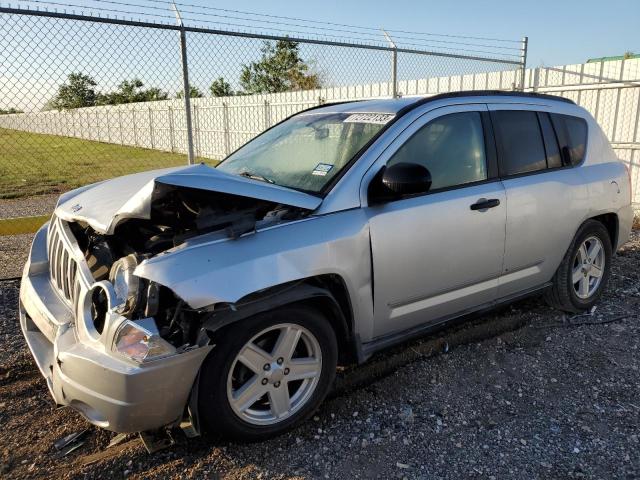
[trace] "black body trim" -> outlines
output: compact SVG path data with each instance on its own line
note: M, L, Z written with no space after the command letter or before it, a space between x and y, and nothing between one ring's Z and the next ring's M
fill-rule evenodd
M329 290L300 282L294 282L260 292L255 294L251 294L234 304L228 304L220 308L216 308L203 323L201 328L202 332L213 333L221 328L249 317L287 305L307 300L320 298L331 301L332 307L332 312L345 332L350 332L348 325L339 303ZM199 337L199 343L208 343L208 338Z
M500 299L485 303L463 311L443 317L431 323L418 325L402 331L389 334L369 342L363 343L358 351L358 362L363 363L369 359L374 353L388 348L423 336L427 334L435 332L453 324L466 321L476 315L488 312L500 306L508 304L540 293L553 284L547 282L541 285Z
M489 112L485 110L480 112L483 129L485 148L485 152L487 171L487 179L494 179L499 177L499 169L497 148L492 120Z

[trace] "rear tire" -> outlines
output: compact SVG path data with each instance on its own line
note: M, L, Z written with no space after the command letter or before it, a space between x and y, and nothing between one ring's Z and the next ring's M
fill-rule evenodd
M609 278L612 254L611 240L608 232L603 224L595 220L587 220L579 229L555 274L552 280L553 285L545 292L545 299L549 305L567 312L576 313L591 309L600 298Z
M203 432L211 437L217 437L246 442L263 440L281 434L310 417L324 399L335 377L338 352L335 334L328 320L317 311L301 306L288 306L273 311L262 313L231 326L216 341L216 345L201 367L198 395L198 410Z

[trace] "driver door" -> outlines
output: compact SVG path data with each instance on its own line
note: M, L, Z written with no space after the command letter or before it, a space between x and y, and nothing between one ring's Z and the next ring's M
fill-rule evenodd
M505 243L506 208L504 187L498 178L495 147L486 105L476 104L441 108L427 113L401 134L377 163L376 167L402 162L420 163L431 172L432 185L428 193L377 203L375 198L369 198L370 229L373 267L374 301L374 338L419 326L432 324L494 300L497 294L497 280L501 273Z

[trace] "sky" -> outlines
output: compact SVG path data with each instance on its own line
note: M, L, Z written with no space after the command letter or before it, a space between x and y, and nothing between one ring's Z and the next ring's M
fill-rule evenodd
M520 1L492 0L420 1L326 0L319 2L304 0L179 0L186 25L230 29L221 25L197 23L189 20L198 11L206 14L203 21L244 23L224 16L247 16L210 8L234 10L368 27L376 30L365 32L382 42L381 29L504 39L516 42L492 44L485 49L485 40L468 40L477 46L441 44L437 47L495 50L494 46L518 48L520 38L529 36L528 67L582 63L591 58L620 55L628 51L640 53L640 0L556 0ZM141 78L147 87L157 87L173 96L182 87L178 38L174 31L118 26L0 14L0 75L0 108L14 107L27 111L39 110L52 98L71 72L81 72L96 80L99 93L113 91L124 79ZM236 89L242 66L259 59L261 40L192 33L188 37L190 82L206 94L213 79L224 77ZM387 82L391 73L389 52L300 44L301 56L316 67L326 87ZM55 9L87 14L82 8L100 7L102 14L122 16L120 12L132 12L125 17L176 24L166 0L36 0L15 0L11 6L42 8L48 3ZM403 80L510 69L514 65L405 54L398 57L398 79ZM264 16L264 27L281 28L273 34L297 36L296 27L281 24L302 22ZM327 33L341 36L340 41L351 42L364 31L340 26L324 25L338 30ZM465 43L465 39L440 36L431 39ZM159 19L141 16L142 10L160 15ZM396 38L401 47L416 48L405 44L412 41ZM392 32L392 36L417 37L413 35ZM0 0L0 5L9 6L7 2ZM478 56L488 56L481 53L469 53Z
M503 0L438 0L390 0L386 1L358 0L325 0L318 2L295 0L215 0L209 1L191 0L187 3L266 13L393 29L475 36L486 36L519 40L523 36L529 36L528 67L581 63L593 57L620 55L627 51L640 52L640 0L535 0L525 1Z

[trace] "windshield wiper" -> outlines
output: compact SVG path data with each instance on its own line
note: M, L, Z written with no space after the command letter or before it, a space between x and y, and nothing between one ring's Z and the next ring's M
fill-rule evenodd
M272 180L261 175L247 171L240 172L239 175L248 178L261 181L272 184L275 184L275 181Z

